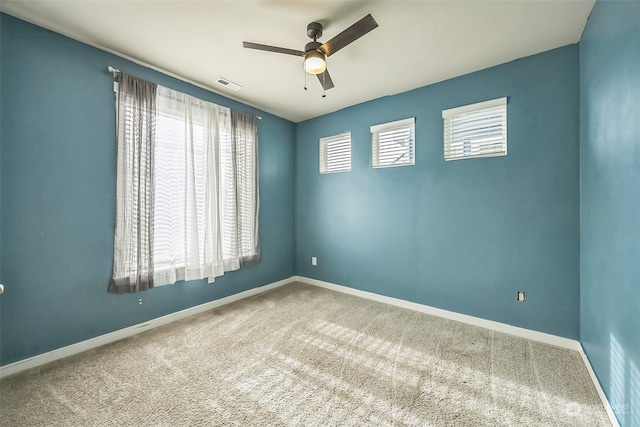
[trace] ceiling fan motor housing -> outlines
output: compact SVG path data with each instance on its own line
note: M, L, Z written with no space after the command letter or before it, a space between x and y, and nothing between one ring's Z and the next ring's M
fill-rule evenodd
M305 45L305 52L313 51L317 51L321 52L320 49L319 49L322 44L320 42L312 41L314 42L310 42Z

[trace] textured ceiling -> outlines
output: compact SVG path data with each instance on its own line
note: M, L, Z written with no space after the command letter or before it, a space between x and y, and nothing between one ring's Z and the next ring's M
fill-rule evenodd
M105 0L73 1L2 0L0 8L6 13L187 80L294 122L302 121L369 100L413 89L579 41L595 0L545 1L504 0L496 1L278 1L274 0L196 1ZM302 50L307 42L306 25L316 20L325 26L322 42L326 41L369 13L373 15L380 27L328 58L328 65L335 87L322 96L323 91L315 76L305 78L301 57L244 49L241 42L248 41ZM239 91L231 91L215 82L221 76L244 87Z

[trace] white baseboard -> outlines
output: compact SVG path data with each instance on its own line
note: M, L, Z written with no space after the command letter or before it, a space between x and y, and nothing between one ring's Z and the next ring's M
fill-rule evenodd
M621 427L610 404L591 365L589 360L582 346L580 346L579 352L589 373L590 376L598 394L604 406L610 421L613 427Z
M560 347L578 351L582 348L579 341L510 325L485 319L450 311L391 297L381 295L314 279L299 276L295 276L295 280L301 282L372 300L408 309L488 329Z
M192 307L138 324L54 350L0 367L0 378L15 374L36 367L107 344L111 343L154 328L237 301L241 299L247 298L284 285L293 282L295 278L291 277L259 287L213 301Z
M582 358L613 427L620 427L608 400L579 341L514 326L490 320L475 317L416 303L377 294L302 276L294 276L294 281L300 282L364 298L448 319L536 341L576 351L580 354Z

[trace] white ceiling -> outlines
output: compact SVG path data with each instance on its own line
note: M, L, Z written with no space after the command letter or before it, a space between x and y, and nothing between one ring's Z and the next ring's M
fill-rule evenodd
M302 121L369 100L409 90L579 41L595 0L554 0L392 1L329 1L229 0L225 1L71 0L2 0L0 8L6 13L187 80L294 122ZM300 57L246 49L241 44L245 41L303 50L307 42L306 25L317 20L325 26L323 37L318 41L325 42L369 13L373 16L380 26L329 58L328 65L335 87L322 99L322 89L315 76L307 76L308 91L304 91L305 78ZM235 93L215 83L220 76L244 87Z

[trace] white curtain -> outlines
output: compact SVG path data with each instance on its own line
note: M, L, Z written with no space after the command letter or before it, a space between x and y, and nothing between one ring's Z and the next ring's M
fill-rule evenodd
M189 280L207 278L210 282L225 272L222 243L222 225L218 201L220 196L220 149L229 144L231 126L229 109L159 86L157 96L158 123L155 170L156 180L154 250L154 282L157 286L173 283L179 280Z
M118 293L135 292L153 287L153 271L154 259L153 254L154 184L154 146L156 138L156 95L157 85L122 73L120 77L117 105L117 142L118 146L117 163L116 212L116 225L115 230L113 276L109 286L109 292Z

